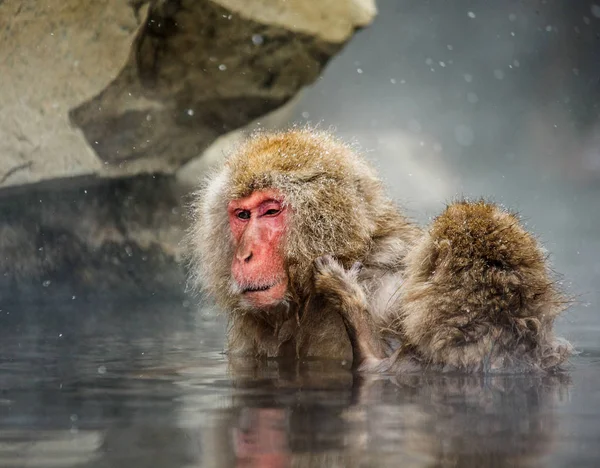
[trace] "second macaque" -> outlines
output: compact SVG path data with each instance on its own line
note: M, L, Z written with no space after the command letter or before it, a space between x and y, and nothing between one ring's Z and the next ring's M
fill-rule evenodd
M197 193L189 236L192 279L227 312L229 320L228 353L259 357L331 358L351 361L364 370L403 371L425 368L474 372L548 370L558 369L570 355L571 345L554 337L553 320L564 308L564 301L552 281L544 254L531 234L525 231L515 216L492 204L460 202L450 205L425 231L411 222L387 196L375 172L365 160L328 134L303 129L273 134L258 133L241 145Z

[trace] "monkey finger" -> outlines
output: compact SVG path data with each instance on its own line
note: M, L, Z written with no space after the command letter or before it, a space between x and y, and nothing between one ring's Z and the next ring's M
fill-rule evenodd
M315 259L314 264L318 269L322 269L335 263L335 260L332 255L326 254Z
M351 275L352 274L356 274L360 273L364 266L360 261L356 261L352 266L350 270Z

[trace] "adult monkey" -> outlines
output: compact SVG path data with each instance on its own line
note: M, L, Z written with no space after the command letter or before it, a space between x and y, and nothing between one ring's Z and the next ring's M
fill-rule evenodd
M206 290L229 315L228 352L234 355L316 357L352 360L363 369L401 371L429 366L445 370L459 369L469 371L555 369L568 358L571 346L554 338L552 328L555 317L564 309L564 302L551 280L543 253L532 236L520 226L516 217L491 204L461 202L450 205L426 232L409 221L384 193L383 187L372 168L358 155L326 133L307 130L295 130L279 133L257 133L233 152L221 170L212 175L196 195L189 237L192 281Z

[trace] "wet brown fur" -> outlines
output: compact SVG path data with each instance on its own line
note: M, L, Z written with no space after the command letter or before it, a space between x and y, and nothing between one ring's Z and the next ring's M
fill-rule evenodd
M570 351L570 345L553 337L553 322L567 304L551 278L546 257L534 237L522 227L517 217L495 205L481 201L470 203L462 201L451 205L433 223L429 230L407 256L406 278L401 294L402 307L397 321L405 337L415 348L416 352L426 365L440 366L444 368L489 371L543 369L551 369L564 362Z
M229 352L241 355L315 357L353 359L365 369L405 371L430 367L445 370L487 371L508 370L546 370L558 368L570 355L570 345L553 337L553 319L564 309L564 301L552 281L545 256L534 238L521 226L516 216L488 202L458 202L449 206L425 232L410 222L384 193L382 185L371 167L350 149L327 134L307 129L272 134L258 133L233 152L224 165L197 194L193 212L194 222L189 234L192 280L213 296L230 317ZM229 201L265 188L279 189L293 210L283 249L291 285L287 300L274 312L244 309L230 287L230 268L233 250L226 209Z

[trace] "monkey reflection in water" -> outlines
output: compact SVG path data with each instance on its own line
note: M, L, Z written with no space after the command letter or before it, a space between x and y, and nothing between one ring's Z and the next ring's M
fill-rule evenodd
M305 128L279 133L257 133L234 150L221 169L210 176L195 196L189 237L191 282L213 297L229 317L228 348L229 356L319 358L350 362L361 371L403 373L425 369L473 373L559 371L571 353L571 344L554 336L553 323L566 304L553 279L543 250L514 214L485 201L451 203L425 230L416 225L387 197L373 169L363 158L328 134Z
M239 467L322 467L397 466L400 461L403 466L540 466L555 449L557 434L556 406L568 398L569 377L564 374L525 374L518 378L506 375L417 373L399 374L386 378L371 376L355 381L344 377L342 369L330 370L331 378L313 364L308 364L294 376L288 369L285 376L273 366L269 369L251 373L245 373L236 366L233 373L236 386L245 390L234 393L233 406L220 421L221 429L217 431L222 437L216 450L216 466L233 466L231 455ZM285 385L288 391L281 391L281 385ZM320 393L326 387L330 393Z
M290 455L287 438L288 430L288 412L280 408L243 408L240 413L239 423L233 430L233 445L236 458L241 461L248 461L248 466L259 466L282 467L290 465Z

